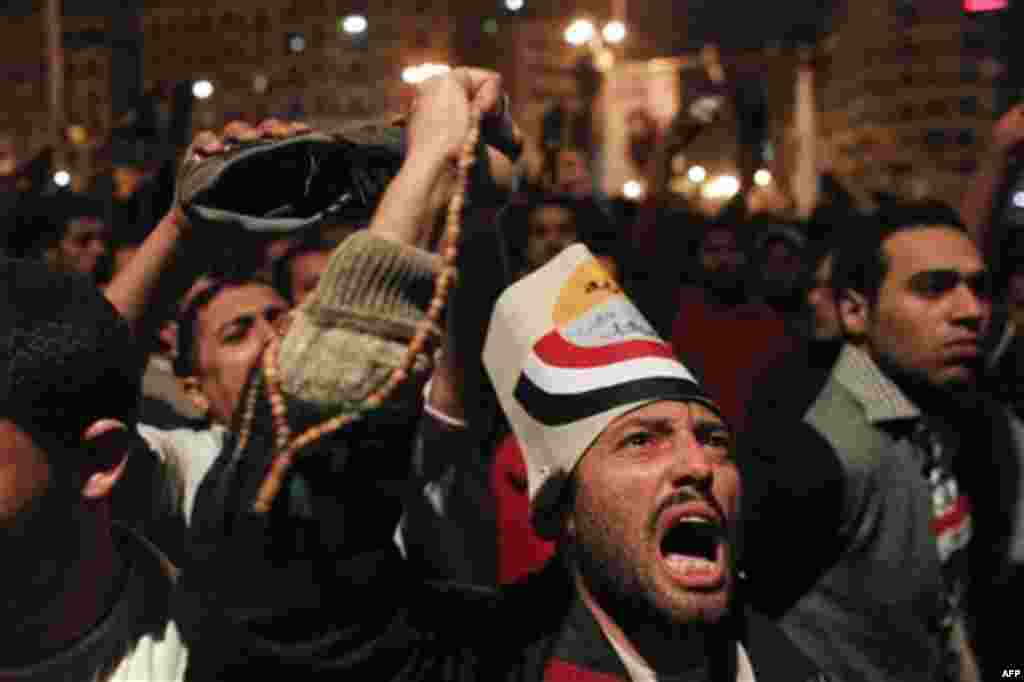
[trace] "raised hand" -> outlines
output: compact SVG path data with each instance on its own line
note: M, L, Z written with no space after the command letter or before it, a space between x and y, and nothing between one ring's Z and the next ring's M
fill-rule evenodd
M992 139L995 149L999 152L1004 154L1017 151L1024 139L1024 103L1020 103L1011 108L1000 117L993 126Z

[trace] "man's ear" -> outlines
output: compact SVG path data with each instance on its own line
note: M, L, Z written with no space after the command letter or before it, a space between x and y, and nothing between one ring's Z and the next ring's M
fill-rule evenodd
M57 245L46 248L42 252L42 256L44 263L45 263L52 268L58 264L59 251Z
M210 408L210 402L201 387L199 378L195 376L186 376L181 381L182 387L185 394L199 413L203 415L207 415Z
M863 337L867 332L868 327L869 307L867 298L859 292L846 288L838 297L838 307L840 318L844 331L849 335L855 338Z
M127 457L136 441L134 436L121 421L110 419L102 419L94 422L86 429L82 439L85 446L87 460L86 469L89 473L82 487L82 497L91 500L107 498L122 475L126 467Z

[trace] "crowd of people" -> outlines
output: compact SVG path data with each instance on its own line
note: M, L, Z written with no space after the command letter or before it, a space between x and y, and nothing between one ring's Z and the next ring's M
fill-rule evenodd
M362 126L356 140L386 151L396 133L402 141L352 207L301 223L270 203L276 187L312 186L314 168L251 164L262 175L224 211L192 210L232 158L313 138L307 125L274 120L200 133L181 157L174 199L163 218L120 259L112 259L110 213L94 201L61 192L9 221L0 285L0 542L6 559L0 680L229 680L284 675L289 679L618 681L719 680L982 680L1021 664L1014 631L1001 618L1024 594L1024 461L1020 273L993 206L1024 140L1024 107L1012 109L995 124L991 153L957 210L937 202L883 201L871 212L822 208L809 223L732 209L708 219L654 191L638 206L593 195L583 149L555 153L547 181L522 177L516 161L524 143L496 73L463 67L424 82L400 128ZM280 472L280 493L267 498L268 473ZM259 212L259 230L236 217Z

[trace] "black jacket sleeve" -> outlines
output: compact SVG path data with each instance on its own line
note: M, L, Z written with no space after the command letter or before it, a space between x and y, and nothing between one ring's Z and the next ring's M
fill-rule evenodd
M843 548L841 534L845 488L841 464L828 442L810 426L794 419L774 424L762 423L760 429L744 434L739 459L743 489L742 499L741 566L745 578L742 588L746 599L755 609L773 617L781 616L837 561Z
M272 458L271 435L257 428L241 453L233 437L203 483L197 495L189 541L189 554L175 596L175 618L190 649L188 680L225 680L287 675L287 679L336 679L401 680L425 666L441 665L446 658L439 650L445 641L459 641L463 637L439 637L449 621L467 628L478 616L457 616L460 610L473 614L489 608L488 594L446 591L424 582L401 557L392 537L401 509L401 495L391 496L381 472L399 462L407 473L409 445L400 424L375 423L372 416L363 423L322 440L302 456L269 514L259 515L250 511L257 489ZM441 436L432 442L454 456L459 445ZM254 423L270 423L264 404Z

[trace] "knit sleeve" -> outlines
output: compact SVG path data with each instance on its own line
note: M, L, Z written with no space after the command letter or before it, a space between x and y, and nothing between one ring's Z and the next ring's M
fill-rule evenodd
M385 383L393 370L401 366L408 346L431 301L439 262L436 256L420 249L378 237L366 231L360 231L345 240L334 252L316 290L295 312L290 328L282 344L280 361L285 393L328 414L334 414L360 403ZM431 358L421 352L415 359L411 380L394 399L416 403L418 385L424 381L432 368Z

